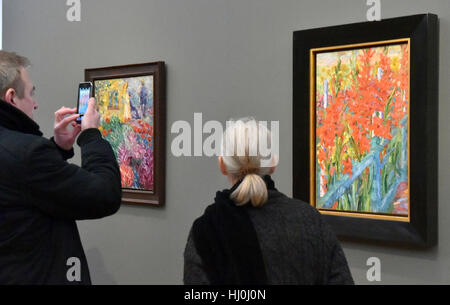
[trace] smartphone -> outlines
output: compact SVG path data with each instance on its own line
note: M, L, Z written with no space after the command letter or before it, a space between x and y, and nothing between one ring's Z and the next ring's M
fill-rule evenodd
M82 120L82 118L86 112L88 107L89 100L92 96L92 94L93 86L91 82L84 82L79 84L78 95L78 106L77 104L78 113L81 116L75 121L79 124L81 124Z

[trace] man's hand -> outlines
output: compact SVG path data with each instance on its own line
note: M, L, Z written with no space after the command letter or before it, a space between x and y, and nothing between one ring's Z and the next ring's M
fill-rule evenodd
M54 139L56 144L61 148L65 150L71 150L73 147L76 138L81 131L81 126L74 121L80 116L77 114L77 108L71 108L63 107L55 113L54 134ZM73 131L69 131L67 127L70 123L73 127Z
M90 128L98 129L100 125L100 115L97 110L96 107L96 102L95 98L90 98L87 110L85 114L82 119L81 130L92 129Z

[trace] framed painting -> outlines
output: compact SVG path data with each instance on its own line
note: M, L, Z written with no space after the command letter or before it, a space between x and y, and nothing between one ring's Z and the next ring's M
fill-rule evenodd
M388 19L378 22L367 22L294 32L294 103L293 107L294 143L294 197L310 203L321 212L341 239L365 240L390 244L430 247L437 243L437 159L438 63L437 15L427 14Z
M165 193L165 158L166 126L165 85L165 66L164 62L151 63L90 69L85 69L85 80L93 83L95 96L99 112L101 116L100 129L104 137L111 145L118 161L120 167L123 192L123 203L159 206L164 205Z

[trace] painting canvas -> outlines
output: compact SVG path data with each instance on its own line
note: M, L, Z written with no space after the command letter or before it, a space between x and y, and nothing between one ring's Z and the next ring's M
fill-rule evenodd
M437 16L432 14L420 14L387 19L375 22L364 22L295 31L293 37L293 197L311 205L318 210L340 239L393 246L431 247L437 244L438 195L438 87L439 79L438 66L439 50L438 35L439 21Z
M409 103L410 79L409 40L404 40L382 45L343 46L337 49L329 48L313 50L316 75L314 100L315 110L315 202L318 209L335 211L382 214L408 217L409 213Z
M142 190L153 190L154 179L153 162L153 76L136 77L102 80L95 81L95 94L101 119L100 130L106 140L110 143L117 158L120 167L122 180L122 187L126 188Z
M165 76L165 62L160 62L149 63L89 69L85 70L85 80L93 83L98 110L101 116L99 129L103 136L111 145L117 159L121 174L122 194L122 203L135 204L143 204L157 206L163 206L165 197L165 145L166 137Z

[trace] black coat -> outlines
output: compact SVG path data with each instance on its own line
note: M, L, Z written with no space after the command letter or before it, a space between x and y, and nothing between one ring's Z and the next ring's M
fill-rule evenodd
M293 199L275 190L269 190L269 200L262 208L249 208L248 213L257 235L267 275L268 284L273 285L350 285L354 283L344 252L334 233L319 212L310 205L299 200ZM211 285L207 270L194 241L192 229L184 253L184 285ZM249 253L239 253L240 256L249 255ZM238 232L234 232L235 236L240 236Z
M119 208L121 203L121 188L120 173L114 153L108 142L104 140L98 130L92 129L83 131L77 141L82 153L82 168L65 162L73 156L73 152L60 149L54 142L43 137L38 125L19 110L0 100L0 284L91 284L89 270L75 220L96 219L114 214ZM80 264L80 281L69 281L67 275L75 276L78 261ZM75 258L75 263L68 259Z

